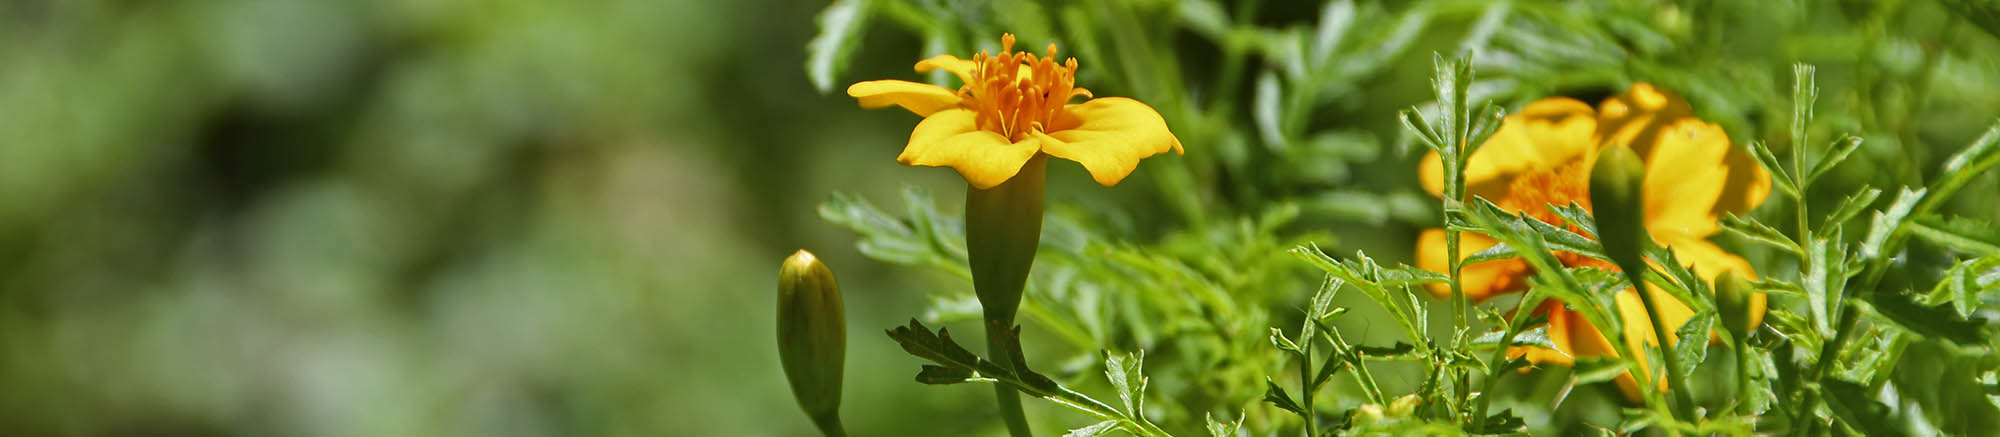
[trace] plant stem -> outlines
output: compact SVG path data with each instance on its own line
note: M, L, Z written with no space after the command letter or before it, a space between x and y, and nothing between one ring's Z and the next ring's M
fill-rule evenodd
M1639 271L1632 267L1645 267L1641 266L1620 266L1633 285L1633 291L1637 293L1648 316L1656 342L1661 351L1669 382L1667 390L1670 396L1668 403L1669 409L1676 419L1687 420L1684 409L1692 406L1693 402L1685 385L1687 379L1680 367L1679 358L1668 343L1669 335L1654 297L1645 289ZM1652 385L1652 377L1648 374L1647 381L1642 381L1641 385ZM1643 356L1638 355L1639 351L1633 351L1636 358L1643 360Z
M1026 420L1017 391L1012 386L1005 384L994 384L1000 414L1008 427L1011 436L1020 437L1032 436L1032 431ZM1006 328L996 329L990 322L987 331L989 351L995 361L1011 368L1019 368L1019 357L1015 357L1008 350L1007 342L1002 339Z
M1737 379L1737 396L1739 403L1735 406L1742 409L1741 414L1754 414L1749 408L1753 396L1752 381L1750 368L1751 362L1748 338L1733 338L1736 349ZM1747 337L1748 332L1744 335L1735 337Z
M1025 359L1018 354L1020 344L1009 339L1039 242L1044 206L1046 155L1038 154L1029 160L1013 178L985 190L968 184L965 219L968 265L983 312L990 354L995 361L1011 369L1025 368ZM1019 398L1014 388L997 384L995 390L1000 413L1013 437L1029 437L1031 431L1021 409Z
M826 437L847 437L837 413L832 413L823 415L816 415L811 418Z
M1312 341L1307 341L1300 351L1299 368L1301 379L1303 416L1305 424L1304 430L1306 437L1315 437L1319 435L1314 404L1316 389L1311 364L1312 360L1311 349Z

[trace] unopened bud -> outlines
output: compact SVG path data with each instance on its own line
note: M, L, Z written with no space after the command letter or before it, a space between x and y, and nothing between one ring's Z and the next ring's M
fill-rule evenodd
M1748 340L1747 336L1754 328L1753 296L1757 293L1751 283L1734 272L1725 271L1715 280L1715 298L1718 315L1724 328L1728 330L1735 339Z
M1604 247L1607 256L1622 269L1636 269L1645 266L1641 251L1649 237L1644 224L1645 206L1643 184L1645 177L1645 163L1629 148L1622 145L1613 145L1601 151L1593 166L1589 183L1589 195L1600 241Z
M820 429L828 435L844 435L839 426L838 412L842 387L845 345L844 312L838 287L831 271L810 252L800 250L785 260L781 269L777 305L777 331L781 363L799 404Z

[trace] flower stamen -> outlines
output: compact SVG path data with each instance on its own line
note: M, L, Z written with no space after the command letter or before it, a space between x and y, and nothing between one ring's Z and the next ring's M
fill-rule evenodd
M1013 52L1015 37L1011 34L1003 34L1000 54L981 52L973 58L975 66L969 82L959 89L959 94L974 111L980 128L1001 134L1013 141L1019 141L1048 128L1071 100L1079 96L1090 98L1091 92L1074 86L1074 74L1078 64L1074 57L1057 64L1057 46L1049 43L1046 57L1027 52Z

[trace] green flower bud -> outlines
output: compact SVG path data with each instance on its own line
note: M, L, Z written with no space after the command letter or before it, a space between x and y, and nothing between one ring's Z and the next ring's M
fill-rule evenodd
M831 271L810 252L800 250L785 260L781 268L777 305L777 331L781 363L797 400L805 412L827 436L844 435L839 423L838 412L842 387L845 345L844 311L839 290Z
M1644 225L1645 206L1643 184L1645 177L1645 165L1631 149L1622 145L1613 145L1602 150L1594 163L1589 182L1589 195L1600 241L1609 257L1622 269L1634 271L1645 266L1642 255L1644 244L1650 237Z
M1046 155L1036 155L1013 178L991 188L983 189L968 185L966 201L965 225L968 259L976 292L990 326L996 322L1000 325L997 329L1007 329L1011 326L1038 247L1044 208Z
M1753 286L1745 279L1734 272L1725 271L1715 281L1715 301L1721 324L1728 330L1735 339L1748 339L1747 335L1752 332L1752 297L1756 292Z

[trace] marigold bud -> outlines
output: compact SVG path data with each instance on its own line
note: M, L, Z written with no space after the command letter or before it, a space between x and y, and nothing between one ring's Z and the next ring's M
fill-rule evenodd
M1609 257L1622 269L1642 268L1645 264L1642 255L1642 248L1649 237L1644 224L1645 204L1643 186L1645 175L1645 165L1631 149L1622 145L1613 145L1601 151L1592 168L1589 184L1589 198L1591 202L1599 239Z
M800 250L785 260L781 268L777 304L777 331L781 363L799 404L820 429L828 435L841 435L838 414L843 376L845 344L844 312L838 287L831 271L810 252Z
M1735 339L1748 339L1747 335L1754 329L1752 301L1756 292L1753 286L1744 278L1734 272L1725 271L1715 281L1715 298L1718 315L1724 328L1728 330Z

